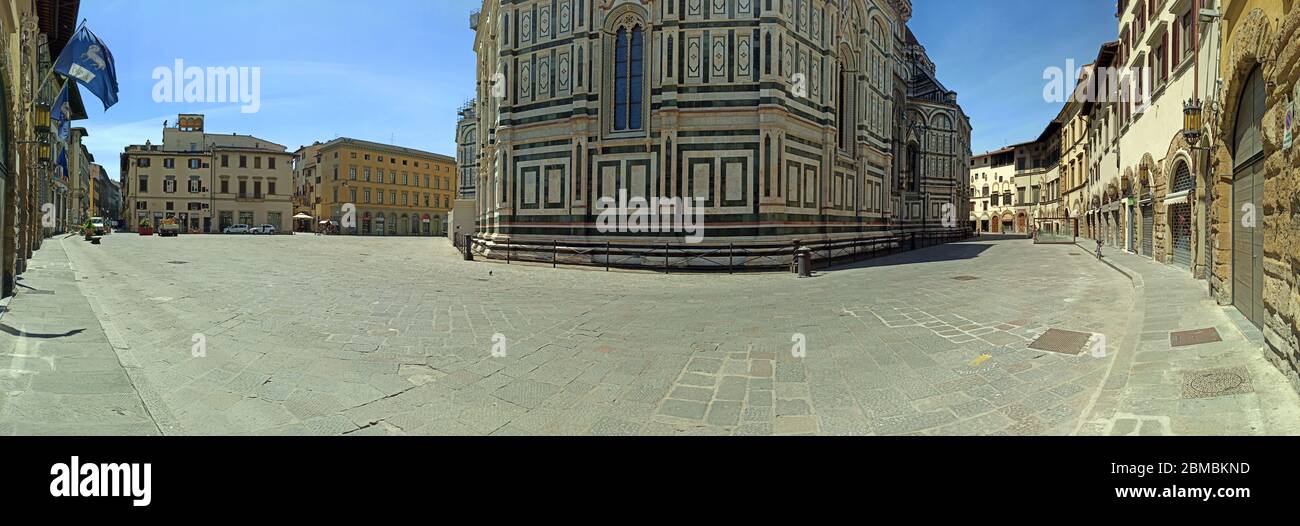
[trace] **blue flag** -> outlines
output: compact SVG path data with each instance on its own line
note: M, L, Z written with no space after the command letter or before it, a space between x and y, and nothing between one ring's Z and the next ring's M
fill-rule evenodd
M88 89L102 101L106 110L118 101L118 86L113 58L105 44L86 27L82 27L69 41L54 64L54 71L76 80Z
M61 149L56 164L59 173L57 175L63 179L68 180L68 170L66 153L66 149Z
M55 100L50 115L53 124L57 130L59 139L64 141L68 140L70 136L71 120L71 108L69 100L69 91L74 88L73 82L65 82L63 87L58 96Z

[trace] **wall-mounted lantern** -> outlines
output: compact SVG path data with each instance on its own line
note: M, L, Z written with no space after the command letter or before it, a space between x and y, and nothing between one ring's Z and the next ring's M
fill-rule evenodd
M1184 113L1183 135L1189 146L1195 146L1198 144L1202 134L1203 114L1203 107L1202 102L1198 99L1189 99L1184 104Z

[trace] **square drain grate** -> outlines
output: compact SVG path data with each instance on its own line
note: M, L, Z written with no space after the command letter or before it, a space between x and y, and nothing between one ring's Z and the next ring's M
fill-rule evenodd
M1245 367L1234 367L1202 370L1185 372L1183 377L1182 394L1182 399L1212 398L1231 395L1253 393L1253 387L1249 373Z
M1205 328L1193 330L1174 332L1170 332L1170 343L1171 347L1185 347L1223 341L1215 328Z
M1050 329L1028 346L1032 349L1070 355L1077 355L1083 352L1092 336L1092 334L1058 329Z
M972 281L980 279L980 278L973 276L962 275L964 276L956 276L951 279L961 281Z

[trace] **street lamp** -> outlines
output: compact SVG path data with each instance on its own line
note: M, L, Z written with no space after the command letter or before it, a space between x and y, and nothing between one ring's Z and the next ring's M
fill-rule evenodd
M37 160L41 167L50 165L52 157L51 153L52 147L52 135L50 126L51 118L51 114L50 105L43 103L37 103L34 108L34 128L35 142L38 146L37 151Z
M1195 147L1198 144L1202 134L1203 114L1203 106L1201 100L1193 98L1185 101L1183 110L1184 120L1182 133L1189 146Z
M37 103L34 108L35 114L34 124L38 133L48 133L50 128L51 118L51 109L49 105L45 103Z

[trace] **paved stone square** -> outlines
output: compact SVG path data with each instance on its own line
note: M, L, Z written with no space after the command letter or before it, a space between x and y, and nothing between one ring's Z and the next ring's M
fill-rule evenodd
M444 239L292 236L184 236L171 240L118 233L95 246L75 238L48 239L0 319L0 434L512 434L516 435L1287 434L1300 432L1300 401L1223 308L1205 298L1201 283L1137 256L1114 255L1106 265L1073 245L1036 246L1024 239L984 238L882 258L800 279L787 274L670 274L463 261ZM1089 349L1073 354L1031 350L1028 345L1051 328L1093 334ZM1170 348L1168 332L1215 327L1223 341L1190 347Z

